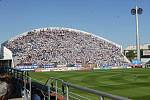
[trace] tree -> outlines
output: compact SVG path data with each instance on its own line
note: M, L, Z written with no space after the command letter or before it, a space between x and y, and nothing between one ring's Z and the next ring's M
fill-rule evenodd
M148 49L150 50L150 45L148 45Z
M141 49L140 52L141 59L143 56L143 51L145 50Z
M131 61L136 57L136 52L135 54L134 50L131 50L126 53L126 57Z

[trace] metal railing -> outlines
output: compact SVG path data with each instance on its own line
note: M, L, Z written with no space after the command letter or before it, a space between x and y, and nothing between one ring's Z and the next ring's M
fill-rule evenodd
M0 67L0 73L6 73L13 76L14 78L18 78L22 80L24 79L24 77L28 76L28 72L19 70L14 68L8 67Z
M32 82L31 81L31 77L28 77L28 72L19 70L14 68L8 67L0 67L0 73L5 73L9 75L16 80L16 78L18 82L19 81L21 87L22 87L23 90L22 93L23 91L22 95L24 95L24 99L27 100L31 100L31 86L32 88L31 84ZM28 84L28 89L27 87Z
M63 82L63 83L67 88L67 97L68 99L66 100L69 100L68 96L69 98L68 94L69 96L69 87L82 91L89 93L94 94L98 96L99 96L100 100L104 100L105 97L113 100L130 100L127 98L123 97L110 94L105 92L99 91L92 89L80 86L72 84L67 82Z
M71 87L72 88L75 89L79 91L84 91L82 92L93 94L99 97L100 100L104 100L106 98L113 100L130 100L130 99L123 97L110 94L105 92L92 89L76 85L66 82L61 79L53 78L55 77L50 77L46 82L46 84L44 84L49 86L48 90L49 89L50 89L50 84L52 84L51 82L55 83L55 91L52 91L56 93L56 100L57 100L58 92L59 88L58 90L58 81L62 82L61 83L61 94L64 98L66 100L70 100L68 99L73 98L77 100L89 100L89 99L85 97L75 93L73 93L69 91ZM76 97L72 95L72 94L76 95ZM50 100L50 95L49 95L48 99L49 97L49 100ZM48 95L49 93L51 90L49 90Z
M104 100L105 98L113 100L130 100L130 99L123 97L110 94L105 92L92 89L85 87L80 86L72 84L68 82L65 82L64 80L52 77L51 77L47 80L45 84L42 82L37 81L39 80L32 79L32 78L28 76L27 72L24 72L16 69L10 68L4 68L3 70L9 74L10 74L14 77L20 79L22 79L23 83L23 85L22 83L25 93L26 94L29 90L29 98L26 99L29 100L31 99L31 94L32 86L34 86L34 82L37 82L35 83L40 85L35 85L36 88L39 89L44 97L44 99L45 100L45 98L49 98L47 99L50 100L52 96L52 93L55 97L55 100L59 100L59 97L63 98L60 100L67 100L71 99L76 100L91 100L87 97L83 96L80 94L75 93L71 91L73 89L81 92L81 91L86 93L88 94L92 94L99 98L99 100ZM2 68L0 68L0 71L2 71ZM28 83L28 89L26 86Z

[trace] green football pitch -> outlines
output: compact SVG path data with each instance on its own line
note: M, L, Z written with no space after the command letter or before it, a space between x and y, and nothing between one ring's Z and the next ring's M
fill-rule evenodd
M150 69L116 69L114 70L103 70L85 71L76 71L58 72L31 72L30 75L33 78L43 82L47 82L46 81L49 77L53 77L62 79L67 82L81 86L82 86L110 93L116 95L127 97L131 99L138 100L149 100L150 98Z

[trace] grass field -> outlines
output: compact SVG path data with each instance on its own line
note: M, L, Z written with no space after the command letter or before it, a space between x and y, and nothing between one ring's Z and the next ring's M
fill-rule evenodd
M78 71L60 72L33 72L29 75L36 79L41 81L44 82L50 77L54 77L62 79L65 81L70 82L70 83L86 87L98 90L103 91L116 95L127 97L131 99L138 100L150 100L150 69L120 69L116 70L104 70L86 71Z

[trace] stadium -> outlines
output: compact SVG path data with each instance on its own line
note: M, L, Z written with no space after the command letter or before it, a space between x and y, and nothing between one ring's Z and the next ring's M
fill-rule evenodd
M122 67L128 66L129 60L123 55L121 46L113 42L99 36L95 35L91 33L78 30L69 28L51 27L49 28L41 28L32 30L21 34L6 41L1 45L2 49L2 54L4 59L12 59L12 66L16 67L20 67L23 68L23 66L28 67L32 67L33 66L35 68L39 67L43 67L43 66L48 68L51 67L62 67L66 66L77 67L87 67L98 68L107 67L111 68Z
M149 75L150 69L127 69L130 63L128 59L123 55L121 46L111 41L91 33L69 28L52 27L48 28L41 28L32 30L21 34L8 40L1 44L2 58L0 64L2 66L14 67L16 69L7 70L11 75L15 75L19 79L17 70L24 70L20 73L31 71L39 71L37 72L30 72L27 77L21 79L27 79L28 82L31 76L31 84L32 91L41 91L37 94L43 99L43 92L46 97L44 98L49 98L47 94L48 89L46 86L48 86L51 88L56 88L55 90L51 90L52 93L56 93L53 97L62 97L65 99L56 99L59 100L66 100L67 95L70 100L97 100L102 97L102 100L104 96L107 100L109 98L113 98L112 95L117 95L116 98L120 98L119 96L125 97L125 99L115 99L116 100L128 100L128 98L139 100L148 100L150 96L149 95ZM101 91L95 93L105 93L99 97L92 92L92 94L86 91ZM27 86L27 91L31 90ZM35 84L44 84L42 86ZM35 94L31 92L30 96ZM43 89L43 86L45 86L46 90ZM67 94L67 90L69 90L69 94ZM83 88L84 90L86 86L86 90L82 91ZM66 83L65 87L62 86ZM111 70L105 70L107 69L113 69ZM107 93L108 97L105 97ZM29 86L28 83L25 85ZM92 70L97 69L99 70Z

